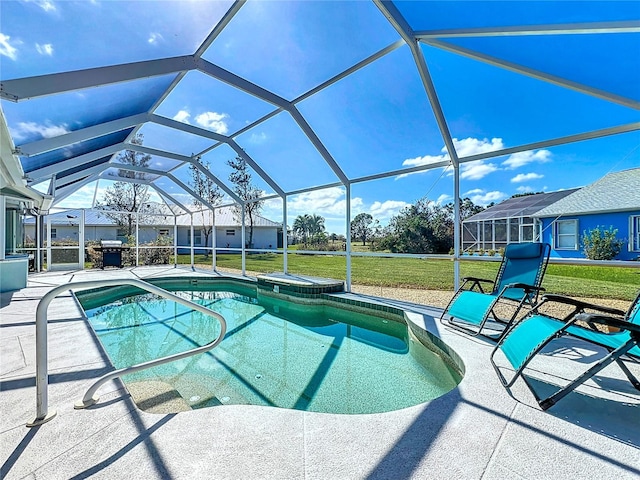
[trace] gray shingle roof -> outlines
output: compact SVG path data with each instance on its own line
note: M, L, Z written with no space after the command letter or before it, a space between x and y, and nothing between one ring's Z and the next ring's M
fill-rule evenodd
M215 210L215 225L221 227L239 227L241 223L236 220L232 207L222 207ZM77 224L81 214L81 210L77 209L73 209L51 214L51 221L52 225L66 225ZM106 216L104 212L96 209L87 209L85 212L85 225L90 226L102 226L115 225L114 221ZM174 222L173 216L169 213L166 215L157 215L149 216L141 222L147 225L168 225L173 226ZM254 216L254 227L282 227L281 223L275 222L260 216ZM191 222L189 215L182 215L177 217L177 224L180 226L190 226ZM194 213L193 221L195 226L202 225L203 221L201 212ZM31 216L25 219L25 224L33 224L35 220ZM204 212L206 222L210 222L210 212ZM146 216L141 213L141 218Z
M640 210L640 168L627 170L611 173L590 185L586 186L563 198L536 213L534 217L554 217L562 215L569 215L636 210Z
M485 220L513 218L516 217L528 217L532 216L539 211L576 191L578 189L569 189L560 191L521 196L508 199L498 204L468 218L463 222L473 222Z

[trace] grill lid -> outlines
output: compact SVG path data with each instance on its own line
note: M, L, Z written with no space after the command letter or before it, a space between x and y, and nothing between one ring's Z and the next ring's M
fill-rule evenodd
M122 241L118 240L101 240L100 245L101 243L101 247L106 248L121 248L122 246Z

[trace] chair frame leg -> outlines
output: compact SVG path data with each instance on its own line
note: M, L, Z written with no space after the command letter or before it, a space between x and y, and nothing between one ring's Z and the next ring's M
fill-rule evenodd
M630 340L607 355L578 377L567 385L552 395L542 400L537 400L542 410L546 410L563 398L577 387L582 384L598 372L610 364L619 361L619 357L625 354L634 347L636 343L634 339ZM628 371L626 365L623 371ZM535 391L533 396L536 396Z

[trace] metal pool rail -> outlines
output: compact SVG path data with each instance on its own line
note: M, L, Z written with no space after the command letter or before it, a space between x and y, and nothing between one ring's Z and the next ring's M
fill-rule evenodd
M166 290L139 279L104 279L64 284L53 289L43 296L37 307L36 314L36 395L37 411L35 420L27 424L28 427L38 426L52 419L56 414L55 410L48 411L48 366L47 343L47 312L50 302L62 292L70 290L80 290L99 287L109 287L127 285L134 286L184 305L192 309L216 318L221 323L221 330L219 336L211 342L200 347L114 371L107 374L96 381L88 390L81 401L76 404L74 408L85 408L95 403L99 399L93 395L101 385L110 380L119 376L177 360L212 349L221 342L225 335L227 327L226 320L219 314L205 307L180 297Z

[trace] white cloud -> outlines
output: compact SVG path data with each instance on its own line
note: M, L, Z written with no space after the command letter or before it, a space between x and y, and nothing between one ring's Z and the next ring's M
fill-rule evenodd
M229 115L225 113L220 113L214 112L208 111L210 112L205 112L195 117L196 122L201 126L208 129L213 131L219 134L226 135L228 132L228 126L224 119L229 118Z
M457 154L460 158L503 149L504 145L501 138L484 139L480 139L468 137L460 140L456 138L452 138ZM474 162L461 165L461 178L465 178L474 180L479 179L499 169L496 165ZM403 161L402 166L409 167L422 166L450 160L450 157L445 146L441 149L442 155L428 155L407 159ZM397 180L416 173L424 173L424 171L401 174L394 178ZM450 170L449 175L454 174Z
M435 202L436 204L441 205L445 204L453 200L453 196L446 194L441 194Z
M400 210L410 205L409 203L402 201L391 200L387 200L383 202L375 201L368 210L373 217L373 218L381 221L381 223L385 223L393 216L398 214Z
M41 8L46 12L52 12L57 10L56 6L53 0L23 0L27 3L34 3Z
M475 189L470 190L463 194L465 196L476 195L481 194L485 191L479 188L477 188Z
M163 40L163 36L159 33L156 33L152 32L147 40L149 44L154 45L155 45L161 41Z
M189 124L188 118L189 119L191 115L190 114L187 110L184 109L179 111L175 116L174 114L173 120L179 121L180 122Z
M11 37L0 33L0 55L3 55L15 61L17 57L17 50L10 42Z
M445 160L449 160L448 154L443 155L438 155L436 156L426 155L422 157L418 157L410 159L403 160L402 166L406 166L410 167L417 166L421 166L441 162Z
M516 169L518 168L534 162L541 163L545 163L551 161L551 152L543 149L544 150L518 152L512 155L501 164L509 169Z
M43 45L36 43L36 50L37 50L39 54L44 55L52 56L53 54L53 48L52 44L43 44Z
M491 163L486 164L481 161L476 162L468 163L462 165L460 169L460 179L479 180L492 173L500 169L495 164Z
M65 124L59 125L53 125L49 123L44 125L33 122L19 122L16 128L10 128L11 133L13 138L18 141L26 138L31 135L36 134L43 138L50 138L65 134L69 132Z
M501 138L493 138L489 141L488 139L478 139L469 137L461 140L454 138L453 141L458 157L462 158L483 153L495 151L503 149L504 145Z
M519 186L517 189L517 191L521 193L525 193L532 192L533 190L533 188L529 186Z
M485 206L492 202L498 203L502 200L508 196L504 193L499 191L494 191L486 192L482 190L477 189L472 191L476 193L469 196L470 200L475 204Z
M513 183L520 183L532 180L542 179L545 176L540 174L534 173L528 173L526 174L519 174L512 178L511 181Z
M287 207L289 212L294 215L309 213L316 213L324 216L329 215L344 215L346 211L346 202L344 189L337 187L330 188L308 192L293 196L288 199ZM362 205L362 198L356 197L352 199L352 210Z
M262 132L258 133L253 132L255 133L252 133L249 139L249 142L254 144L258 144L262 143L266 141L268 137L267 137L266 133Z

